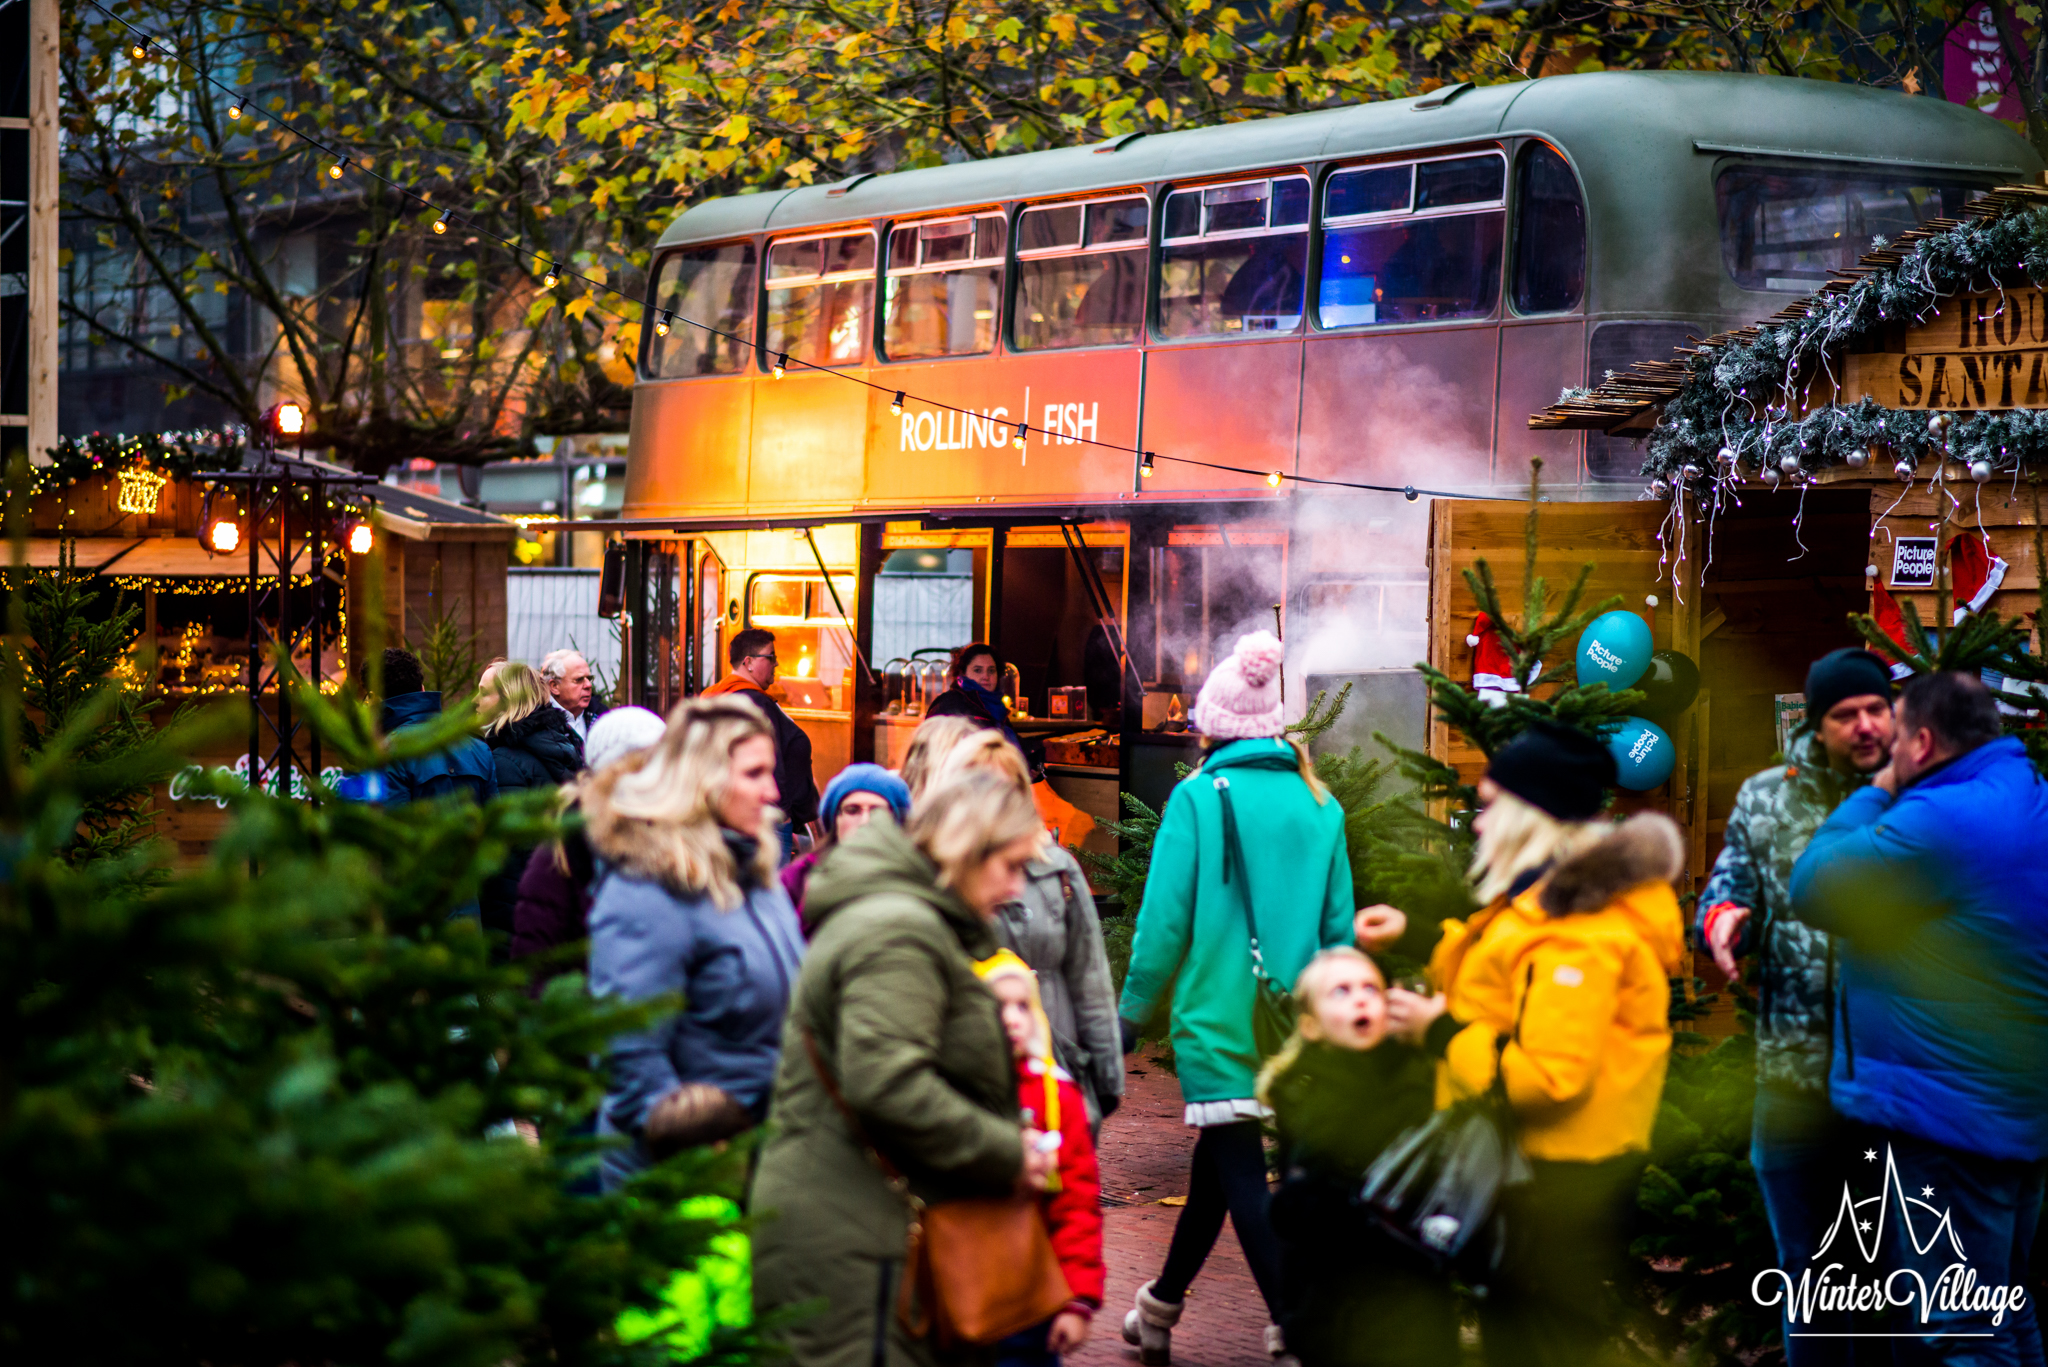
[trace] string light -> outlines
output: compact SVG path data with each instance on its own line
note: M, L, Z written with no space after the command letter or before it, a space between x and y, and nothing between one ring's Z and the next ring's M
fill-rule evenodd
M352 554L367 555L373 547L374 537L372 526L367 522L358 522L350 530L348 537L348 549Z
M904 409L906 396L904 391L897 391L889 406L892 415L901 416Z
M238 122L242 116L242 105L238 100L229 104L227 112L230 119Z
M1412 500L1422 494L1521 502L1520 497L1415 489L1411 486L1388 486L1255 470L1180 456L1161 456L1093 438L1079 436L1067 439L1096 447L1142 455L1140 475L1151 476L1156 458L1201 468L1264 477L1273 488L1289 482L1372 492L1400 493ZM752 340L664 309L654 329L662 337L679 320L708 334L744 345L753 345ZM139 61L146 56L153 41L99 0L85 1L140 39L131 50ZM238 93L206 73L184 62L173 53L170 58L191 70L196 77L235 99L229 111L236 118L241 107ZM585 280L593 288L641 309L643 318L650 305L605 281ZM427 204L427 196L366 168L355 168L399 193ZM279 128L320 151L332 150L280 117ZM832 375L888 393L881 384L841 370L830 370ZM344 155L328 167L330 177L339 181L354 161ZM957 405L919 398L918 402L943 411L979 416ZM515 251L521 245L473 224L471 230ZM563 273L555 262L547 261L544 288L554 289ZM788 352L779 352L770 373L778 380L784 377L789 361ZM435 234L445 234L451 217L445 209L431 225ZM1020 421L1014 441L1020 451L1026 449L1029 425ZM907 403L910 397L903 391L894 391L898 402ZM898 403L892 403L892 411L901 412Z
M139 62L144 61L148 56L148 47L142 43L136 43L131 46L130 55L133 60Z

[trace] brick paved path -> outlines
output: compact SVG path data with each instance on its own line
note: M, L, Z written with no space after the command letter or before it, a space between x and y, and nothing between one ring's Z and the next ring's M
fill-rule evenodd
M1180 1209L1157 1204L1162 1197L1184 1196L1195 1132L1181 1123L1182 1101L1176 1079L1143 1058L1132 1058L1124 1106L1104 1125L1100 1148L1105 1204L1106 1301L1089 1343L1069 1360L1081 1367L1122 1367L1136 1362L1136 1350L1123 1343L1119 1328L1138 1285L1158 1274ZM1174 1367L1270 1367L1261 1339L1268 1315L1228 1222L1187 1299L1187 1308L1173 1338Z

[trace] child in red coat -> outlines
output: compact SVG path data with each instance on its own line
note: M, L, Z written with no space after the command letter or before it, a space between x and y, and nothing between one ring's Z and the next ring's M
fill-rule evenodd
M1093 1313L1101 1306L1105 1280L1099 1170L1083 1099L1073 1080L1053 1061L1050 1032L1040 1001L1035 973L1011 951L1003 950L976 966L999 1003L1003 1025L1017 1060L1021 1107L1027 1124L1059 1139L1057 1175L1044 1194L1042 1209L1052 1246L1073 1298L1051 1321L1004 1340L998 1347L998 1367L1057 1367L1061 1354L1077 1350L1087 1341Z

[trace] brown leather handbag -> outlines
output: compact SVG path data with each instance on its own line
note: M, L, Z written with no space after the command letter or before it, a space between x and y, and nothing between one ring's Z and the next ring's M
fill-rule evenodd
M803 1037L811 1062L854 1137L911 1211L904 1275L895 1313L912 1337L931 1337L941 1346L992 1345L1013 1334L1051 1319L1071 1301L1073 1295L1057 1262L1036 1197L1026 1195L952 1200L928 1206L912 1193L904 1176L868 1139L826 1065L812 1032L806 1027Z

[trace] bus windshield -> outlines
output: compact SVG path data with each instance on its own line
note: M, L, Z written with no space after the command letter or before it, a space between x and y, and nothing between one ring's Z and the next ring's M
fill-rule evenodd
M1990 179L1972 180L1950 173L1844 165L1789 167L1737 163L1722 170L1715 184L1724 263L1733 280L1745 289L1805 293L1821 288L1831 272L1852 268L1880 235L1891 240L1936 218L1955 216L1969 199L1990 188Z

